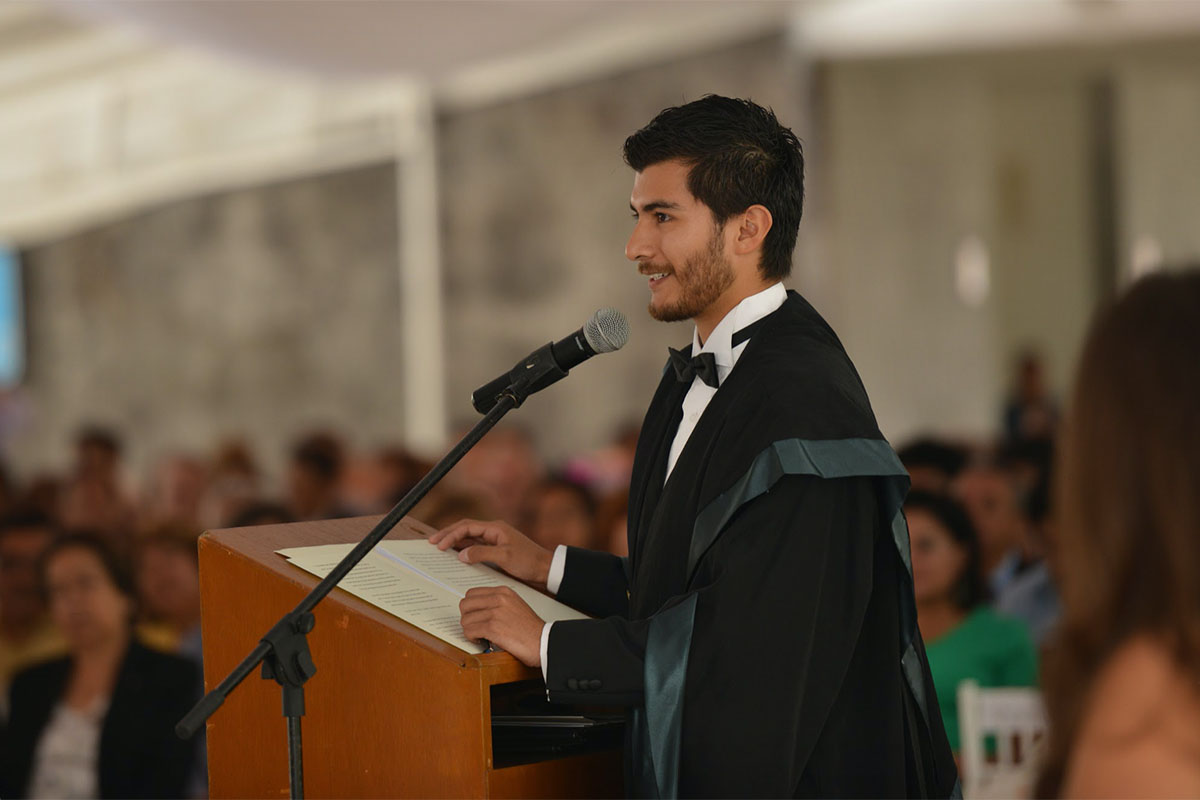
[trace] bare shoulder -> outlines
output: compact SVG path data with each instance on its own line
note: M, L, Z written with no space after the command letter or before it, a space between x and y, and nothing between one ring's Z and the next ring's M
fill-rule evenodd
M1063 793L1069 797L1200 797L1200 688L1194 676L1186 675L1173 663L1164 647L1149 639L1137 639L1119 649L1101 671L1088 701Z

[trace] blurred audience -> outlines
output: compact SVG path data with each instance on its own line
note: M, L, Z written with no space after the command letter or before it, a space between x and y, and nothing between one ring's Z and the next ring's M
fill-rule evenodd
M1024 520L1015 487L1008 473L993 463L985 462L967 467L952 483L952 493L966 510L978 538L981 568L990 595L999 595L1026 565L1022 548L1026 537Z
M1056 479L1057 519L1054 529L1062 582L1063 620L1049 657L1044 689L1051 723L1050 745L1038 791L1043 796L1088 797L1200 797L1200 269L1146 277L1098 316L1086 340L1066 422Z
M165 628L174 644L172 650L201 663L200 600L197 542L198 534L193 528L165 522L140 536L136 550L136 582L143 620Z
M912 489L936 492L946 492L954 480L964 468L968 460L966 449L932 437L921 437L900 448L897 454L909 474Z
M132 543L128 535L134 528L136 510L129 491L125 488L120 463L122 448L121 439L113 432L102 427L90 426L83 429L76 437L76 456L75 467L64 488L59 507L59 521L64 529L85 529L100 533L117 552L127 553Z
M103 537L70 533L52 543L42 558L40 574L53 620L67 640L69 655L27 668L14 676L10 690L10 714L0 747L0 796L7 798L34 797L77 798L177 798L186 796L196 747L174 736L173 726L198 698L197 667L189 660L147 649L134 638L132 624L136 611L133 582L115 550Z
M448 476L450 483L461 490L478 494L493 511L495 517L518 526L523 522L534 489L542 478L544 468L528 433L519 427L502 425L489 432L461 461Z
M340 492L344 461L343 448L340 441L329 433L315 433L300 440L293 449L287 479L288 505L293 516L298 520L319 520L354 516L355 512L343 504Z
M1049 473L1047 472L1024 500L1025 527L1022 547L1023 559L1029 566L1016 574L1013 578L994 599L994 607L998 612L1022 621L1039 648L1047 644L1060 617L1060 605L1055 575L1057 562L1051 544L1052 538L1049 515L1050 494Z
M231 528L292 523L296 521L287 507L279 503L268 501L256 501L240 510L226 521L225 527Z
M550 549L560 544L591 549L603 548L607 543L597 541L596 499L587 487L562 477L553 477L542 482L533 490L529 521L524 531L535 541Z
M0 694L0 720L6 715L8 685L14 673L30 665L65 652L66 643L49 618L38 574L39 561L56 534L53 523L45 515L35 512L13 512L0 520Z
M1018 356L1012 388L1004 410L1004 434L1008 443L1035 440L1048 440L1054 438L1059 416L1057 404L1053 399L1046 384L1043 360L1040 354L1034 350L1027 350Z
M962 680L973 679L982 687L1037 685L1037 660L1028 632L1021 623L998 615L987 606L987 590L980 571L980 547L969 517L958 503L946 496L917 490L910 493L904 507L909 526L914 586L919 628L922 634L949 743L956 753L960 748L957 689Z

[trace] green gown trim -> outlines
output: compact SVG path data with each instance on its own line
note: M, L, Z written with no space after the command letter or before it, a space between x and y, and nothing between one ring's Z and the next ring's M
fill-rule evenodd
M885 520L890 518L893 541L912 585L908 528L901 509L910 484L908 474L886 439L855 438L834 440L781 439L762 451L736 484L709 503L697 516L690 545L688 571L689 580L699 561L740 507L766 492L785 475L812 476L823 478L880 477L880 501ZM687 664L693 628L696 599L694 592L684 601L651 618L645 661L645 723L649 746L642 751L644 762L634 768L653 776L658 797L678 796L682 714ZM911 591L899 599L901 626L901 670L928 729L930 720L920 661L913 644L916 628L916 613Z

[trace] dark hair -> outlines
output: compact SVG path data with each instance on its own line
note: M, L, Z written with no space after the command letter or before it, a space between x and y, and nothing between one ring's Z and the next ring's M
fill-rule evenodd
M956 446L931 437L922 437L910 442L898 450L897 455L905 468L928 467L939 470L949 478L957 476L967 464L968 456L962 447Z
M554 475L542 481L537 489L539 494L543 494L549 491L562 490L572 494L582 507L589 517L594 517L596 513L598 504L595 496L589 488L581 483L561 475Z
M15 510L0 517L0 540L11 532L19 530L41 529L52 535L57 534L57 528L53 520L47 515L37 509L28 508Z
M804 163L801 144L793 132L780 124L773 111L747 100L708 95L699 100L661 111L650 123L627 138L623 149L624 161L637 172L664 161L679 160L689 166L688 187L693 196L710 209L718 226L755 204L764 205L772 215L772 225L765 238L759 268L765 278L782 279L789 274L803 208Z
M136 551L139 556L145 553L147 549L153 548L184 553L194 561L198 561L198 539L200 535L200 531L188 525L175 522L163 522L148 529L141 534L136 542Z
M313 434L301 440L293 449L292 456L294 463L307 469L326 482L332 482L339 476L342 466L342 455L340 443L332 436L327 434Z
M953 600L961 610L968 611L989 600L987 587L983 579L979 540L966 510L956 501L948 496L928 491L914 490L907 497L904 504L905 511L920 510L932 515L966 554L965 564L953 590Z
M124 595L131 599L136 598L136 591L132 573L127 563L102 536L91 532L75 531L58 536L43 553L39 572L42 580L43 593L48 596L47 570L51 561L60 553L73 549L82 549L96 556L113 585Z
M104 451L114 457L120 456L122 449L122 444L119 436L111 429L96 425L87 425L80 429L76 435L75 440L76 445L80 447L93 447Z
M1054 493L1055 533L1063 613L1046 665L1044 685L1051 731L1037 793L1044 795L1059 793L1099 673L1120 648L1144 636L1159 644L1180 673L1200 682L1200 500L1200 366L1195 345L1200 341L1200 270L1193 268L1173 274L1165 272L1142 279L1096 317L1085 342L1056 461Z
M282 524L294 522L295 518L289 509L284 505L269 501L263 500L253 502L234 515L228 522L227 527L234 528L257 526L271 524Z

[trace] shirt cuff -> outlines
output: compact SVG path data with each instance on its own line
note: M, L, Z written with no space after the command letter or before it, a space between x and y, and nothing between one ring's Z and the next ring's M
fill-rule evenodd
M544 682L548 682L548 668L547 664L548 658L548 646L550 630L553 622L544 624L541 634L540 641L540 656L541 668Z
M547 591L552 595L557 595L559 589L564 576L567 548L565 545L558 545L553 554L547 580Z

